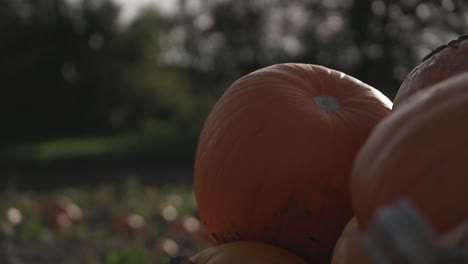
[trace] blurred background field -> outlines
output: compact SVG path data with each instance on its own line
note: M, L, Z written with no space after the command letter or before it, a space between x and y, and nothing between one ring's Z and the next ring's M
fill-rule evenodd
M319 64L345 72L375 87L392 99L404 77L433 49L466 32L468 21L468 4L462 0L322 0L301 1L259 0L132 0L0 0L0 196L0 263L165 263L171 255L193 253L209 244L199 223L191 180L198 135L209 110L233 81L252 71L275 63L298 62ZM54 223L53 217L62 219L62 225ZM123 224L130 218L134 226Z
M47 192L27 191L20 191L10 188L2 193L0 203L3 214L0 218L0 263L123 263L168 263L170 256L181 255L191 255L211 244L202 227L198 218L193 193L189 187L177 185L166 185L159 187L143 185L132 177L129 177L117 184L103 184L85 188L69 187L58 188Z

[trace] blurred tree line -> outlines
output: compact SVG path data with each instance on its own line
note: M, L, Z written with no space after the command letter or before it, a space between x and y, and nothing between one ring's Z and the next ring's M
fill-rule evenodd
M468 21L468 4L463 0L424 1L420 0L254 0L176 0L174 11L169 13L153 8L145 8L130 22L124 23L119 19L120 9L113 1L106 0L0 0L0 86L1 92L0 101L1 135L3 139L105 134L133 130L175 129L197 134L209 110L225 89L239 77L264 66L282 62L300 62L320 64L346 72L376 87L392 98L406 74L431 50L466 32Z

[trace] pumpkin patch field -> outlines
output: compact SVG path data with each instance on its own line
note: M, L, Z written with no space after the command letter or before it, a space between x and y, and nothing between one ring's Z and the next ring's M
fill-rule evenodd
M468 0L367 0L284 1L278 0L0 0L0 55L0 200L0 264L395 264L468 264Z
M199 136L194 159L192 185L184 186L142 184L132 178L117 184L64 189L45 194L7 189L0 200L0 263L103 263L108 264L147 263L192 264L273 264L288 263L292 264L441 263L468 263L468 62L468 37L462 36L428 54L404 79L393 102L377 89L346 73L317 64L293 63L275 64L252 71L233 82L220 97L207 116Z
M130 177L120 183L112 184L101 184L91 187L68 187L46 192L29 191L10 189L3 192L0 201L0 264L24 263L51 264L55 263L68 264L128 264L167 263L171 257L179 255L192 255L213 244L204 233L197 214L193 191L190 186L176 185L150 186L139 181L135 177Z

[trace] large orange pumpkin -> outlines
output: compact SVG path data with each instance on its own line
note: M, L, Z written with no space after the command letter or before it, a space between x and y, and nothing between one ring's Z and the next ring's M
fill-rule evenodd
M371 263L364 248L361 241L361 234L358 227L357 221L354 216L348 223L343 230L335 246L332 257L331 264L364 264Z
M377 209L393 202L402 197L409 199L427 220L439 233L446 232L468 216L468 73L464 73L441 82L412 97L410 101L395 111L375 128L366 143L361 149L355 161L351 181L351 192L353 207L361 230L365 230Z
M407 75L399 89L393 101L393 109L397 109L401 103L407 100L411 95L432 85L445 79L463 72L468 71L468 35L464 35L459 38L439 47L425 57L422 62Z
M266 243L242 241L240 242L234 242L208 248L191 257L190 260L195 264L274 264L306 264L306 262L297 256L290 252L281 248Z
M382 93L358 80L340 72L316 65L300 64L278 64L258 70L239 79L228 89L213 108L206 121L199 139L194 172L194 188L201 219L209 234L218 244L238 240L264 241L289 249L309 261L316 263L329 262L334 244L342 229L351 217L351 206L349 196L349 176L353 159L375 124L390 113L391 103Z

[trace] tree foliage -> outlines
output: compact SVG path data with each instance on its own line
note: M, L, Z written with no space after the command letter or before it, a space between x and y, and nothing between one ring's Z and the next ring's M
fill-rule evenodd
M2 121L1 136L9 138L20 138L113 133L119 131L141 129L157 129L168 126L197 133L207 113L217 98L237 78L261 67L282 62L299 62L320 64L346 72L374 86L392 98L406 74L431 50L466 32L468 21L468 6L463 0L443 0L439 1L405 0L342 0L310 1L294 0L178 1L174 14L166 14L156 9L145 8L130 24L122 24L119 19L120 9L112 0L87 0L75 1L53 0L0 0L0 31L2 35L0 69L0 117Z

